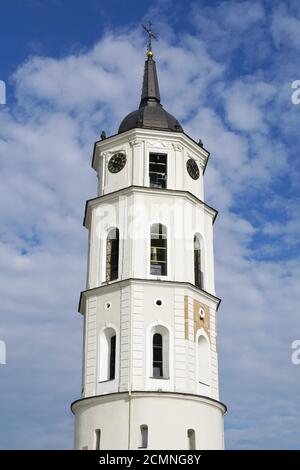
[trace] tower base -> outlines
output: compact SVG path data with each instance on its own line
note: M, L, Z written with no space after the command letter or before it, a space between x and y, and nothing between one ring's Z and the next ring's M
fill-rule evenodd
M114 450L143 449L142 429L148 428L148 440L147 449L164 450L188 450L193 446L196 450L224 449L224 416L227 407L219 401L203 396L181 393L135 391L130 393L123 392L85 398L74 402L71 407L75 417L75 449L95 449L97 445L103 450ZM191 431L194 435L191 445Z

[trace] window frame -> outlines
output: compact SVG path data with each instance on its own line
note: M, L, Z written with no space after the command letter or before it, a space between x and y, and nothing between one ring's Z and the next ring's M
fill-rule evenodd
M141 449L146 449L148 448L149 434L149 430L148 425L143 424L140 426L141 438L141 446L138 447ZM145 434L146 432L146 436Z
M100 450L101 446L100 448L101 438L101 429L97 428L99 429L95 429L95 450Z
M115 380L116 374L116 334L115 334L110 337L109 353L108 374L109 379L107 380Z
M196 450L196 434L195 429L191 428L190 427L187 431L188 445L188 450Z
M202 237L197 233L195 233L193 239L193 254L194 276L194 285L200 289L204 289L204 285L203 254L203 246ZM196 247L196 245L197 244L200 246Z
M164 364L163 343L163 336L161 333L155 332L152 337L152 376L155 378L164 378L164 373L163 368ZM160 344L155 343L155 338L159 338L159 342ZM159 369L159 374L158 376L154 370ZM159 360L156 356L155 358L157 352L158 354L160 359Z
M155 189L167 189L168 187L168 162L169 158L168 157L168 153L164 153L157 151L150 151L148 154L148 160L147 173L149 185L150 188ZM150 165L152 164L153 165L158 163L151 162L151 156L158 156L165 157L166 160L165 165L165 173L161 172L161 173L158 172L156 173L153 171L150 172ZM164 174L164 176L161 181L165 181L164 185L160 186L152 185L151 182L151 178L150 173L155 174Z
M159 380L166 381L170 380L170 375L171 367L173 363L171 357L171 333L169 327L164 324L160 322L155 324L151 326L150 331L150 336L147 347L149 350L149 378L155 380ZM160 335L162 339L161 346L161 355L162 359L161 368L162 375L154 375L154 363L159 361L155 360L154 355L154 339L155 335Z
M148 390L156 390L160 388L165 391L170 391L174 389L174 383L175 379L174 372L174 365L175 361L174 350L174 332L172 326L163 320L159 318L154 322L151 322L147 327L145 332L146 336L146 375L145 379L146 381L145 385ZM156 333L166 335L166 340L163 344L164 352L164 358L163 377L153 377L153 350L152 352L153 336Z
M107 383L114 383L117 378L118 370L117 371L118 363L118 333L116 328L114 325L108 324L106 327L102 328L99 334L97 354L98 366L98 381L99 385ZM114 353L114 374L112 374L111 364L112 356L112 338L115 338Z
M113 226L108 229L106 234L105 243L104 250L105 248L105 257L104 282L107 283L116 281L119 279L120 257L120 231L117 226ZM113 245L117 243L117 257L115 254L115 261L116 267L113 271L111 268L112 264L114 267L114 263L112 261ZM110 235L114 230L117 236L114 238L109 238ZM116 275L112 277L112 273L116 271ZM108 252L108 247L110 246L110 252ZM110 271L110 276L107 275ZM110 260L108 259L110 255ZM110 270L107 269L110 267ZM110 241L110 245L109 244Z
M149 241L149 256L148 260L149 277L156 279L162 277L166 279L168 278L169 266L169 258L170 260L169 251L169 240L168 236L169 230L168 226L164 223L160 221L156 222L152 222L150 225L149 234L150 234ZM158 250L162 250L161 251L166 254L162 260L157 259L157 263L153 258L154 249L156 249L156 256L158 256ZM163 274L159 273L155 273L151 270L156 266L161 266L161 272L165 272ZM156 240L161 241L165 241L165 243L159 243L155 244L151 242ZM158 225L158 229L155 233L153 227ZM158 235L158 237L153 237L153 235Z

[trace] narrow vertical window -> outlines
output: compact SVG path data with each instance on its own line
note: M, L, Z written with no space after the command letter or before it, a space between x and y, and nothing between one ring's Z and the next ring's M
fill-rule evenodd
M116 335L113 335L110 340L110 351L109 370L109 380L114 380L115 378L115 365L116 347Z
M157 333L156 332L153 336L153 377L163 377L163 338L161 334Z
M187 433L188 441L188 449L191 450L195 450L196 448L195 431L194 429L188 429Z
M150 233L151 241L150 268L150 273L153 275L167 275L167 230L165 226L159 223L156 223L151 225L151 235Z
M140 429L141 431L141 448L147 448L148 446L148 426L146 425L141 425Z
M95 450L100 450L100 443L101 435L101 431L100 429L96 429L95 432Z
M157 188L166 188L167 184L167 154L150 153L149 158L149 171L150 187Z
M107 237L106 246L106 281L110 281L114 280L118 278L119 253L119 228L112 228L108 233Z
M200 288L203 288L203 273L201 269L201 244L199 236L195 235L194 238L194 281L196 286Z

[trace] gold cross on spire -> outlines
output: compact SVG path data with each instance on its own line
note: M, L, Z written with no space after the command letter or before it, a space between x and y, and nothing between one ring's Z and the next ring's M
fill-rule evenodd
M152 26L151 21L149 21L147 26L142 25L145 31L148 36L147 47L147 57L150 58L153 56L152 45L152 38L158 40L158 39L154 34L152 30Z

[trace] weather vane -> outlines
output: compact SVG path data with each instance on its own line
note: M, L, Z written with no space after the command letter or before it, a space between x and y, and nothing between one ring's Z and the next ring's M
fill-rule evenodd
M148 36L147 47L147 55L149 58L153 56L152 45L152 38L158 40L158 39L154 34L152 31L152 26L151 21L149 21L147 26L142 25L145 31Z

